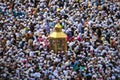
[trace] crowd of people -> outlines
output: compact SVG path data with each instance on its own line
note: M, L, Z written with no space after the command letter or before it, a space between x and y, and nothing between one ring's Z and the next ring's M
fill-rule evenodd
M120 80L120 6L113 2L105 0L0 0L0 79L3 80ZM68 37L67 39L68 47L67 52L60 52L56 53L52 50L49 50L49 40L48 38L50 33L54 31L54 26L59 22L62 27L62 31L66 33Z

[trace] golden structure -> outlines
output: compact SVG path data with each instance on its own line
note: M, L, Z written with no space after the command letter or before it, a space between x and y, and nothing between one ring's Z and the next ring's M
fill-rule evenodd
M55 25L54 32L52 32L49 36L50 46L50 50L54 50L56 54L58 51L62 51L66 52L67 50L67 35L63 32L62 31L62 27L59 23Z

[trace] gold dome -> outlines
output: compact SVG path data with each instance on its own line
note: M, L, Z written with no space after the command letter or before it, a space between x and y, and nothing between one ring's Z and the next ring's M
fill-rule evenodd
M59 23L55 25L55 29L54 32L53 32L48 36L51 38L66 38L68 36L66 34L62 32L62 27Z
M55 31L58 32L62 32L62 27L59 23L55 25Z

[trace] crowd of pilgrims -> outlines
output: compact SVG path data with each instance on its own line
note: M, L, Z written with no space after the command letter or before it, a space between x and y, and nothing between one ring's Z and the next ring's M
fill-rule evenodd
M120 80L120 5L119 5L113 1L108 0L0 0L0 80ZM49 40L48 38L50 33L54 31L54 27L58 22L62 27L62 31L67 34L67 52L59 51L56 53L52 50L49 49Z

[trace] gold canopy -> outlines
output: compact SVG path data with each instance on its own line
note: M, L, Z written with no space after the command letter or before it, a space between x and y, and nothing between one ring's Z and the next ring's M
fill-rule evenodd
M54 50L56 54L58 51L62 51L66 52L67 50L67 35L66 34L62 32L62 27L59 23L55 25L54 32L52 32L49 36L50 46L50 50Z

